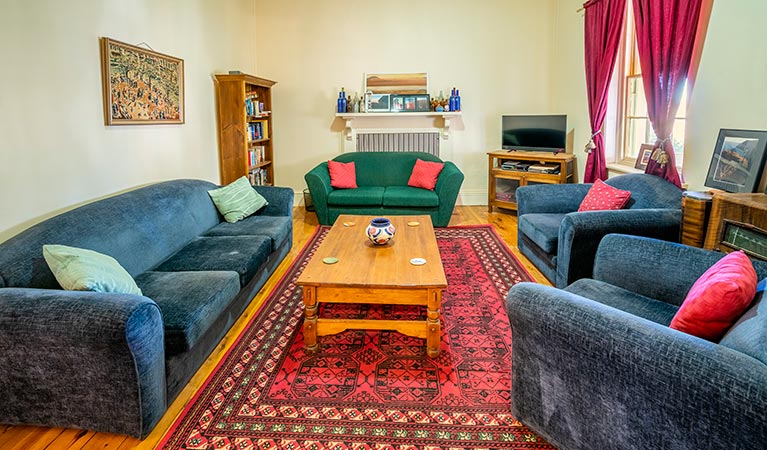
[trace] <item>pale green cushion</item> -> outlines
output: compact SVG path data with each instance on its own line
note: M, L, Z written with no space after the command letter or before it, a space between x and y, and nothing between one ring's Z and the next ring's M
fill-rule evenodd
M224 187L212 190L208 192L214 203L227 222L234 223L251 215L268 204L265 198L253 189L247 178L244 176Z
M60 245L43 245L43 255L49 267L62 288L69 290L122 293L142 295L142 293L129 273L112 257L90 250Z

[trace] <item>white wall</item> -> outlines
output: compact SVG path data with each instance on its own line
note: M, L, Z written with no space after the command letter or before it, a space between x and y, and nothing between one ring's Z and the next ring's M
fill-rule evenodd
M321 161L334 157L343 150L342 123L334 118L338 92L342 86L352 93L361 91L364 73L428 72L431 95L442 90L447 96L452 86L460 88L463 109L462 120L453 128L449 143L449 156L466 174L459 201L465 204L487 204L487 152L500 147L500 118L503 113L551 113L552 109L551 73L554 44L556 1L500 0L466 1L422 0L416 1L394 0L386 2L340 0L295 0L290 2L257 0L257 47L259 75L279 82L273 90L276 173L277 184L290 186L299 192L305 185L304 174Z
M749 0L727 1L714 1L700 64L687 115L683 177L690 190L706 190L703 185L720 128L767 130L767 42L763 35L763 23L767 15L767 3L763 0ZM557 11L558 22L555 49L554 107L567 113L570 126L575 126L575 152L579 160L579 170L582 178L586 155L582 150L589 137L589 126L584 69L582 13L575 13L582 5L582 0L559 0Z
M176 178L199 178L219 182L212 74L229 70L256 71L254 0L141 0L131 1L109 0L4 0L0 9L0 34L2 65L0 72L0 196L0 241L52 214L77 204L150 182ZM133 44L145 42L156 51L185 59L185 125L125 126L104 126L100 69L99 40L103 36Z
M719 1L714 2L698 74L688 112L685 148L684 175L691 190L707 189L703 186L720 128L767 130L767 41L764 36L764 21L767 16L767 2L761 0Z

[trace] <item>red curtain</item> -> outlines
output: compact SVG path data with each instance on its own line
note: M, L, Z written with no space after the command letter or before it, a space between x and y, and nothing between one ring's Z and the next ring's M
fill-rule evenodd
M601 132L607 109L608 89L615 64L624 23L626 7L626 0L590 0L583 5L585 12L584 30L585 38L585 61L587 92L591 131L591 138L587 146L589 153L585 166L584 181L588 183L593 182L597 179L607 180L607 172L604 148L604 139Z
M657 138L651 157L645 172L659 176L680 187L681 183L676 167L675 156L671 140L671 133L690 65L701 8L701 0L633 0L636 27L637 43L649 118Z

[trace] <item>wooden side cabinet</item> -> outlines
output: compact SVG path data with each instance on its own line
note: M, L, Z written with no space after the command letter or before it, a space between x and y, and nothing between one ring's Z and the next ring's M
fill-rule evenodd
M516 191L518 187L533 184L554 184L577 183L577 174L575 168L576 155L561 153L496 150L488 153L488 212L493 212L493 208L499 208L517 210Z
M712 202L712 196L709 192L691 191L685 191L682 195L682 212L681 243L687 245L702 248L704 244L706 233L708 226Z
M222 184L226 185L243 176L247 176L253 185L274 185L274 160L271 87L277 82L245 74L221 74L214 76L216 95L220 174Z
M761 193L722 193L714 193L710 223L706 236L705 249L729 252L742 249L750 256L767 261L767 194Z

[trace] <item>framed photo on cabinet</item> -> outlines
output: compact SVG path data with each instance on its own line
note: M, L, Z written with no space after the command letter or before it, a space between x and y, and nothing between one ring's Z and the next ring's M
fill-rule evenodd
M101 67L105 125L176 124L184 124L184 63L181 59L103 37L100 39L101 55Z

